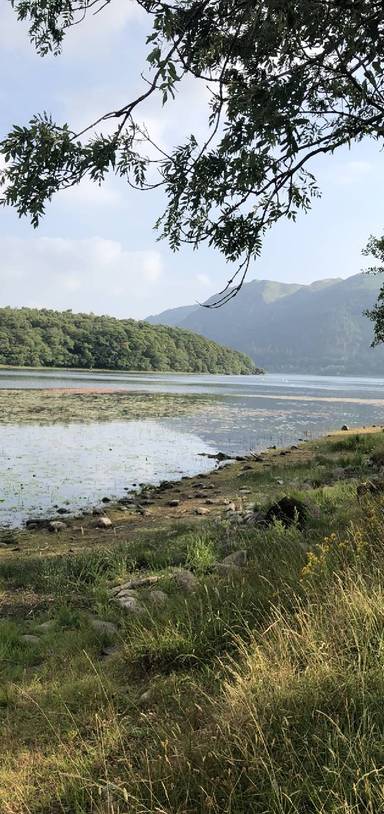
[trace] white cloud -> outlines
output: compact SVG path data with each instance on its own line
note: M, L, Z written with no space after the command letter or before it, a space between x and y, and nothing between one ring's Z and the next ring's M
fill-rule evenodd
M124 317L135 316L138 312L145 313L156 291L156 286L162 287L163 262L160 253L154 250L127 251L120 242L96 237L85 239L71 239L42 237L26 239L6 237L0 239L0 252L2 260L0 270L1 305L43 307L101 313L109 313Z

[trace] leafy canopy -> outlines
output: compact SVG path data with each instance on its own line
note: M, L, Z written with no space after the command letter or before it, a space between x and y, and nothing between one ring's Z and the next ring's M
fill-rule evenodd
M75 133L69 124L57 123L46 113L36 115L27 125L14 127L0 145L7 164L1 178L3 203L12 205L36 226L54 192L76 184L87 177L100 184L110 171L142 190L163 187L167 204L156 226L175 251L185 242L196 247L205 241L220 250L228 261L236 263L236 270L218 300L217 305L236 294L252 259L259 254L264 232L282 217L295 219L299 210L307 211L319 190L310 168L312 159L369 136L381 141L384 133L384 12L382 0L133 0L147 12L151 27L148 57L149 78L143 81L143 93L119 109L103 112L97 122L89 123L81 133ZM154 162L151 136L136 122L141 103L151 95L160 94L164 103L170 102L188 74L209 87L211 93L206 138L201 142L192 134L167 154L160 149ZM31 39L39 54L60 53L66 31L73 25L86 22L90 13L102 13L105 6L120 0L10 0L19 18L29 21ZM103 123L112 120L117 123L112 135L101 134ZM151 158L146 153L146 143L151 143Z

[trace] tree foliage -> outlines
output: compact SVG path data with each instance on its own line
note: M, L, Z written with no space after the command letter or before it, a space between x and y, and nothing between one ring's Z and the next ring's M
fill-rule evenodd
M14 366L48 366L143 371L180 371L200 373L223 373L244 374L258 372L252 360L246 355L224 347L187 330L150 325L146 323L89 314L74 314L70 311L60 312L26 308L14 309L8 307L0 309L0 364Z
M295 219L300 210L307 211L319 190L311 168L313 159L368 136L380 141L384 133L384 13L382 0L177 0L135 0L147 13L151 24L148 59L149 76L141 95L117 109L103 113L81 133L74 133L69 124L55 123L48 114L37 114L26 126L15 126L0 146L7 164L3 177L3 203L14 205L20 215L29 215L36 227L47 203L57 190L76 184L86 177L100 184L111 171L141 190L162 186L168 203L156 226L175 251L185 242L196 247L206 242L220 250L236 269L216 305L235 295L252 260L260 251L264 232L281 218ZM147 158L144 143L152 138L135 120L141 103L152 94L160 94L164 103L173 97L187 75L208 86L211 92L206 138L201 141L189 134L167 154L159 149L155 175L153 157ZM116 0L10 0L20 19L29 20L30 36L39 54L59 53L67 30ZM117 121L113 134L101 134L104 121Z

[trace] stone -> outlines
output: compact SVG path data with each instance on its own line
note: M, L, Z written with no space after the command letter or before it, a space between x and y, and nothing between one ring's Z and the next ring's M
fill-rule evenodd
M138 702L140 706L146 706L151 702L153 697L153 693L151 689L149 689L141 695Z
M38 644L42 641L41 640L38 636L30 634L25 634L21 636L21 640L27 643L34 644Z
M243 487L239 490L242 495L251 494L251 490L249 488Z
M201 516L209 514L209 510L206 508L202 507L198 507L195 509L195 513L198 515L202 515Z
M342 467L336 467L333 471L333 473L332 474L334 479L339 480L344 478L345 476L345 469Z
M235 512L236 510L236 504L232 502L231 502L227 504L225 511L229 513L230 512Z
M367 494L378 494L384 492L384 481L376 479L374 480L369 480L365 482L358 484L357 489L357 496L360 497Z
M140 604L136 597L129 595L116 596L116 600L121 607L125 610L129 612L134 615L141 615L144 609Z
M217 574L221 577L228 577L232 576L236 574L240 574L240 568L234 563L221 562L214 565L214 569Z
M148 595L148 601L152 604L159 607L167 603L168 597L166 593L160 590L151 590Z
M293 450L297 450L300 448L296 445L294 444L292 445L291 445L290 449Z
M348 425L344 424L343 426L342 424L341 431L348 431L350 429Z
M62 508L58 508L57 512L60 516L61 515L69 514L69 510L65 508L61 507Z
M92 513L93 516L100 516L104 515L104 510L100 508L93 508Z
M167 506L172 507L176 507L180 505L180 500L177 499L173 499L167 502Z
M293 525L296 521L299 528L303 528L307 519L308 519L309 514L307 505L298 499L285 496L271 506L266 513L265 517L265 521L268 525L273 524L276 520L281 522L286 527Z
M120 649L118 645L110 645L102 648L101 653L101 658L105 659L110 657L116 654Z
M103 497L101 502L105 504L111 502L110 498L106 497Z
M43 518L32 518L26 521L26 527L29 529L33 528L33 529L37 528L40 529L48 528L51 521L49 519Z
M239 567L244 567L247 563L247 552L244 548L244 550L238 550L229 554L230 555L226 556L222 562L222 564L233 564Z
M101 516L98 520L96 524L96 527L100 529L104 529L111 528L112 526L112 522L110 518L105 516Z
M65 523L61 521L51 521L49 524L48 528L50 532L54 533L58 533L66 529L67 527L66 523Z
M194 593L199 586L199 581L195 575L191 571L185 570L181 570L174 574L174 580L176 584L179 589L186 593Z
M118 631L117 626L113 623L108 621L95 618L91 618L90 623L91 627L97 632L102 634L115 635Z
M155 584L159 581L159 576L154 575L140 578L132 579L120 585L116 586L112 589L112 594L117 594L126 590L126 591L149 587Z
M52 620L48 620L36 626L36 630L44 632L47 632L51 630L55 627L55 622Z

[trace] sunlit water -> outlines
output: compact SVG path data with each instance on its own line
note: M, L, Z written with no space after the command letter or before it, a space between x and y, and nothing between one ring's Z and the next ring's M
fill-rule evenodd
M346 423L352 427L380 423L384 421L384 379L287 375L243 376L222 376L170 374L132 374L36 371L21 371L0 370L0 388L102 388L139 391L213 395L215 404L200 412L168 419L137 421L118 421L47 426L31 425L0 425L0 525L19 524L32 515L54 512L56 506L68 506L72 511L94 505L105 496L118 497L139 483L157 483L163 479L176 479L185 474L196 474L212 467L213 461L201 455L219 450L232 454L240 454L263 449L272 444L282 445L296 442L299 438L311 438Z

